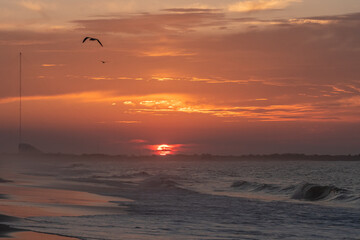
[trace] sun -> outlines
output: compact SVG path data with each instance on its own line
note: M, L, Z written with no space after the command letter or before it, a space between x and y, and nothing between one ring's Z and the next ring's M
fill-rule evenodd
M158 154L162 156L167 156L165 155L171 154L172 149L170 148L172 147L166 144L162 144L158 146L157 149Z

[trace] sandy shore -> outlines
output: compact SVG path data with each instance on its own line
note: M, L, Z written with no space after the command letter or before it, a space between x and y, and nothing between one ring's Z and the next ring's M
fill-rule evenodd
M64 190L41 188L29 186L18 186L14 183L0 183L0 191L7 197L0 199L0 230L0 239L37 240L41 239L52 240L70 240L75 238L66 237L32 232L10 227L12 222L22 218L48 216L75 216L88 215L118 212L118 205L109 201L118 201L120 199L101 196L85 192Z
M25 174L20 173L23 170L11 172L13 169L5 171L3 167L1 174L0 183L0 239L35 240L72 240L77 238L68 237L28 231L23 229L13 228L11 223L28 217L63 216L76 216L89 215L118 213L123 211L116 202L123 201L125 199L103 196L87 192L89 189L81 189L77 188L69 190L65 187L61 190L61 186L65 186L67 184L60 181L56 182L53 177L48 177Z
M27 231L24 232L18 232L12 233L11 232L10 237L5 237L0 239L5 240L78 240L80 239L67 237L54 235L48 234L39 233Z
M1 189L2 193L7 195L8 197L4 199L0 199L0 213L20 218L48 216L75 216L99 214L106 212L112 212L114 208L117 209L117 204L111 203L109 201L119 201L119 199L84 192L68 190L63 190L25 186L18 186L13 183L11 184L2 184Z
M12 239L23 240L72 240L76 239L67 237L28 231L11 227L11 222L17 221L21 218L37 216L73 216L88 213L87 210L81 209L76 209L76 206L70 204L81 204L83 199L86 197L90 197L89 194L83 194L78 192L74 195L75 199L69 199L69 194L73 194L74 191L69 192L58 190L40 189L28 187L11 186L1 184L0 188L3 196L0 200L0 213L9 214L7 215L0 214L0 239L8 240ZM58 202L64 204L63 207L50 205L56 200L50 198L55 196ZM89 202L85 202L85 206L89 204ZM96 202L94 203L98 204L100 203Z
M8 234L19 231L20 230L11 227L6 224L1 224L4 222L9 222L16 221L17 219L17 218L1 214L0 215L0 238L4 238L8 236Z
M62 236L40 233L28 231L23 230L14 228L11 227L6 224L1 224L1 222L7 222L16 221L16 218L4 215L0 215L0 239L5 240L15 240L13 239L22 240L77 240L79 239Z

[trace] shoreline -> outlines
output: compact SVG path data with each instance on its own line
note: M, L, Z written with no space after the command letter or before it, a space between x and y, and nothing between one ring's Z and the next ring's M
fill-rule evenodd
M25 175L18 172L8 171L1 176L0 181L0 240L38 240L42 239L51 240L80 240L80 238L59 235L51 233L40 232L19 228L12 226L12 222L20 221L29 217L45 217L68 216L79 216L101 214L107 214L115 212L120 213L123 209L115 202L126 201L126 199L104 196L89 192L88 189L77 188L72 190L67 190L61 187L64 183L63 181L55 182L45 177ZM42 180L45 184L39 184Z
M19 228L15 228L8 225L7 223L21 220L19 218L7 215L0 214L0 239L3 240L37 240L41 239L52 240L81 240L78 238L58 235L56 234L45 233L37 232Z
M24 229L12 227L7 223L12 222L18 221L21 219L20 218L12 216L6 215L0 213L0 239L3 240L37 240L41 239L52 240L81 240L78 238L58 235L56 234L45 233L37 232L25 229Z
M19 229L11 227L7 224L3 222L8 222L15 221L18 219L16 218L11 216L0 214L0 239L1 239L5 238L10 237L11 234L15 232L24 231L21 229Z

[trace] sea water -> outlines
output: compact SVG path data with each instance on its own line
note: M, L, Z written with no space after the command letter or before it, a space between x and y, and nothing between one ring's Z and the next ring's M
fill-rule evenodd
M35 231L75 237L82 239L226 239L360 239L360 161L314 161L244 160L238 161L219 158L208 160L196 158L192 159L148 158L115 159L111 160L98 157L96 159L76 158L64 161L53 160L46 162L48 166L46 172L47 176L67 182L68 186L83 186L99 194L125 198L129 200L116 202L120 209L111 213L71 217L29 217L11 225Z

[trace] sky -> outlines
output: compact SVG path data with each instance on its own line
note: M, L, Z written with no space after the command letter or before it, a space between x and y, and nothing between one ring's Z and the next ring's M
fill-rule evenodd
M174 154L199 154L206 153L228 155L286 153L327 154L359 154L360 140L360 2L356 0L173 0L169 1L151 0L102 0L0 0L0 152L16 152L19 140L19 53L22 52L22 141L33 145L46 152L126 154L158 154L157 147L164 144L167 151ZM87 36L97 38L102 42L103 48L95 41L82 41Z

